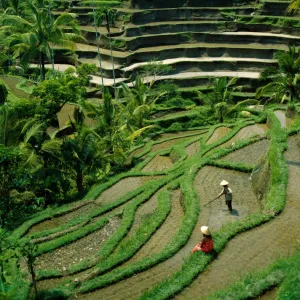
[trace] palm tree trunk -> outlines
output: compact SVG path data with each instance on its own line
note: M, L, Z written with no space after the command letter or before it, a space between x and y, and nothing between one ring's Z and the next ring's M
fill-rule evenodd
M112 52L111 40L110 31L110 25L108 13L107 12L105 13L106 19L106 25L108 34L110 50L112 64L113 72L114 88L114 92L116 98L116 90L115 73L114 64L114 60Z
M114 60L112 52L111 39L110 34L109 37L109 42L110 50L112 65L114 85L114 94L116 98L116 88L115 73L114 64Z
M77 164L76 179L76 184L78 193L80 196L83 195L84 191L83 182L83 175L81 170L80 163Z
M43 52L41 51L39 52L39 56L40 72L40 78L41 82L44 81L45 77L45 57Z
M104 96L104 88L103 73L101 60L100 49L98 37L99 37L96 21L95 10L94 4L94 0L93 0L92 5L94 20L94 25L96 36L97 50L100 72L102 84L102 93Z

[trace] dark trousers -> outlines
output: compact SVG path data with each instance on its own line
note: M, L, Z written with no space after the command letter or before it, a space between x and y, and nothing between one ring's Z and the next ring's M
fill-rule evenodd
M226 201L225 201L227 206L228 206L229 211L232 211L232 200L228 200Z

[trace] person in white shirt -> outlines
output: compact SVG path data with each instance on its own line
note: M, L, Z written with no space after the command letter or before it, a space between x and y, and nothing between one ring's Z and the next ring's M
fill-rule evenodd
M232 190L228 187L229 183L225 180L224 180L219 184L224 187L223 188L223 189L216 199L222 197L220 196L225 195L225 202L230 212L232 212Z

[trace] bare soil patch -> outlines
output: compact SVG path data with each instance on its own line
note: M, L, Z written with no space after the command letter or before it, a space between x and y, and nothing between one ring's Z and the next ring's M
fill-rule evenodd
M105 288L94 291L88 294L78 295L78 299L104 299L108 300L135 299L142 295L146 290L152 287L156 284L162 281L167 277L171 276L173 272L179 271L183 262L183 257L180 251L174 256L148 270L112 285ZM180 224L183 213L180 206L180 194L177 190L172 196L172 213L175 219L169 216L162 226L153 236L149 242L150 246L146 245L136 254L141 258L147 255L147 251L155 252L161 249L167 244L166 241L162 240L163 245L155 244L155 242L160 240L165 238L169 241L171 240L178 228L176 224ZM168 237L167 226L170 231L170 235ZM154 247L151 249L151 245Z
M121 219L117 216L110 219L109 221L103 228L92 233L70 244L39 256L36 260L36 269L58 269L64 271L68 268L75 264L79 263L83 260L93 256L100 248L109 237L116 231L120 224Z
M223 157L222 159L227 160L228 160L240 163L250 164L254 165L258 163L260 159L268 150L270 144L269 140L265 139L257 142L235 151Z
M173 165L171 160L169 156L163 156L157 155L142 169L142 173L143 172L160 171L165 170L169 168Z
M172 199L171 197L172 205L171 211L170 213L162 225L145 245L137 252L133 258L126 263L126 265L144 258L149 256L160 252L166 246L170 243L177 231L179 227L184 216L184 212L182 207L180 201L181 190L177 190L172 193Z
M149 181L158 179L160 177L158 176L141 176L137 177L129 177L122 179L111 187L104 191L95 201L95 203L104 205L112 202L123 196L127 193L136 189L140 187L144 184Z
M51 219L45 221L33 226L29 231L28 234L30 234L60 226L67 223L73 219L86 214L90 212L97 207L96 205L92 203L85 204L87 205L82 206L75 210L58 217L55 217Z
M165 150L175 145L176 144L180 143L189 139L189 137L181 137L183 138L179 138L167 141L157 144L153 145L151 149L151 152L153 152L161 150Z
M274 112L275 116L277 117L280 122L282 128L286 128L292 125L293 121L293 120L287 117L286 118L285 111L281 110L277 110L275 111Z
M227 134L231 131L231 129L227 127L220 127L216 129L215 130L213 134L209 139L207 142L207 144L210 144L217 141L217 140L221 138Z
M225 148L230 146L240 140L243 140L248 139L255 136L265 136L266 133L268 129L267 125L263 124L253 124L255 125L250 125L243 128L239 131L236 135L226 142L216 147L212 150L206 153L206 155L208 155L212 153L215 149Z
M185 148L185 152L186 152L188 158L193 156L199 152L200 152L200 142L198 141L196 142L195 142Z
M172 137L177 138L182 136L183 137L187 135L199 133L200 134L208 130L200 129L198 130L181 131L174 133L176 132L172 133L165 133L160 135L159 138L159 139L172 138Z
M300 192L299 180L300 172L300 153L295 138L290 138L288 144L288 149L285 155L289 169L289 178L287 192L287 200L285 210L273 220L249 231L237 236L230 241L224 251L212 263L207 270L198 276L189 287L185 289L182 293L175 297L175 299L196 299L200 290L203 297L208 295L215 291L231 284L246 273L266 267L279 257L284 257L295 252L297 242L300 238L299 224L300 214L300 200L299 196Z

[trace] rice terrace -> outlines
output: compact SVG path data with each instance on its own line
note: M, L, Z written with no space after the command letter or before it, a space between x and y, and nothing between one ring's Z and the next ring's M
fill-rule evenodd
M0 11L0 299L101 299L106 300L157 299L228 299L299 300L300 294L300 0L1 0Z

